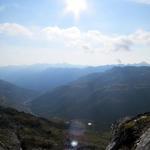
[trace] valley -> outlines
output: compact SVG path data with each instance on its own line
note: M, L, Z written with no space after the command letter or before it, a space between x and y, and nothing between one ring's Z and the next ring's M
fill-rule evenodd
M149 17L150 13L150 0L0 0L0 150L150 150L150 21Z
M79 150L105 150L109 142L112 135L111 128L116 121L122 118L134 116L140 113L149 112L150 104L150 96L149 92L150 88L150 67L146 66L116 66L105 71L92 73L88 74L70 82L52 89L38 92L36 90L26 89L22 87L8 82L9 81L0 80L0 114L1 118L0 135L2 139L1 143L8 143L4 145L10 147L11 145L15 146L14 150L16 150L23 145L22 149L29 150L35 147L43 149L62 150L73 150L78 147ZM10 139L14 137L18 138L10 143L6 137L10 133ZM6 147L1 150L6 150ZM17 109L17 111L11 108ZM5 126L6 123L9 126Z
M150 101L149 102L150 96L149 92L150 88L150 67L116 67L112 69L102 73L96 73L87 75L89 76L82 77L75 81L69 84L55 88L53 91L47 92L35 99L31 103L31 108L33 112L45 117L54 117L52 116L68 119L93 120L99 126L104 127L108 127L116 120L126 116L132 116L141 113L149 111Z

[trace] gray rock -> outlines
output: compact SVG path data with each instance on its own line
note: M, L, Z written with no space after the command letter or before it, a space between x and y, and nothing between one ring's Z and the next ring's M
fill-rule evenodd
M139 142L136 143L136 149L134 150L150 150L150 127L146 132L145 131L141 137L140 136Z
M123 119L123 121L119 121L116 125L114 125L113 131L113 135L111 143L107 146L106 150L150 150L150 113L145 113L129 119Z

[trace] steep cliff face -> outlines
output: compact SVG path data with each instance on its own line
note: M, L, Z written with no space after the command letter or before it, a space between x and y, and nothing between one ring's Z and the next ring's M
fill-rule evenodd
M146 113L137 116L133 118L125 118L125 119L120 121L115 125L113 127L113 137L111 142L106 149L107 150L149 150L150 148L150 113Z

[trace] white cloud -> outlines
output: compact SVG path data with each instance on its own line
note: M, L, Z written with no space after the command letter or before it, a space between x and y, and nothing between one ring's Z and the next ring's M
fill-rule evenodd
M135 32L128 35L108 35L104 34L97 30L91 30L86 32L82 32L79 28L75 27L66 28L66 29L58 27L47 27L40 29L36 30L31 30L28 28L18 24L4 23L5 24L0 24L0 34L4 34L8 36L18 36L20 40L22 36L25 37L29 38L30 42L37 45L42 42L46 42L47 44L56 46L59 45L63 47L65 47L71 50L72 49L81 50L92 53L95 52L107 53L112 52L125 51L129 51L133 50L135 46L140 45L150 45L150 32L142 30L138 30Z
M58 39L62 38L61 39L63 38L65 40L74 40L79 39L81 34L80 30L76 27L73 27L65 29L57 27L47 27L43 29L42 28L41 33L42 35L51 40L54 39Z
M141 29L139 30L138 30L133 34L132 34L128 37L136 44L140 43L145 45L146 44L150 45L150 32L145 31Z
M24 36L31 37L32 36L32 32L27 28L21 25L14 23L2 23L4 24L0 24L0 34L5 34L11 36Z

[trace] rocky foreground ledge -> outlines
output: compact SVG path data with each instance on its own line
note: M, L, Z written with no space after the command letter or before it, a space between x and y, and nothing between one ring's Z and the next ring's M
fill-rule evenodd
M17 112L19 111L10 108L6 108L0 107L0 150L52 150L62 150L63 145L62 140L64 127L63 124L52 122L45 119L40 118L33 116L33 115L22 112Z
M109 139L105 139L102 135L99 138L99 134L83 134L83 136L76 135L76 136L71 133L67 131L75 131L75 133L80 133L77 131L82 131L81 128L76 128L76 125L79 125L79 122L74 124L75 130L68 130L68 125L64 124L64 122L55 122L34 116L23 112L19 112L13 109L0 107L0 150L104 150L106 146ZM146 113L137 116L133 118L127 118L120 121L114 125L113 130L113 137L111 142L105 150L150 150L150 113ZM80 141L77 147L72 146L72 139ZM73 140L73 145L76 144ZM96 142L99 141L99 143ZM78 126L81 127L83 126Z
M150 113L146 113L137 116L133 118L126 118L120 121L115 125L114 124L113 131L113 137L111 142L106 149L107 150L150 150Z
M109 140L107 137L107 134L104 134L100 135L94 132L90 131L85 131L86 129L85 125L78 121L74 121L70 123L69 124L63 121L59 120L48 120L34 116L33 115L22 112L18 112L17 110L9 108L5 108L0 106L0 150L104 150Z

